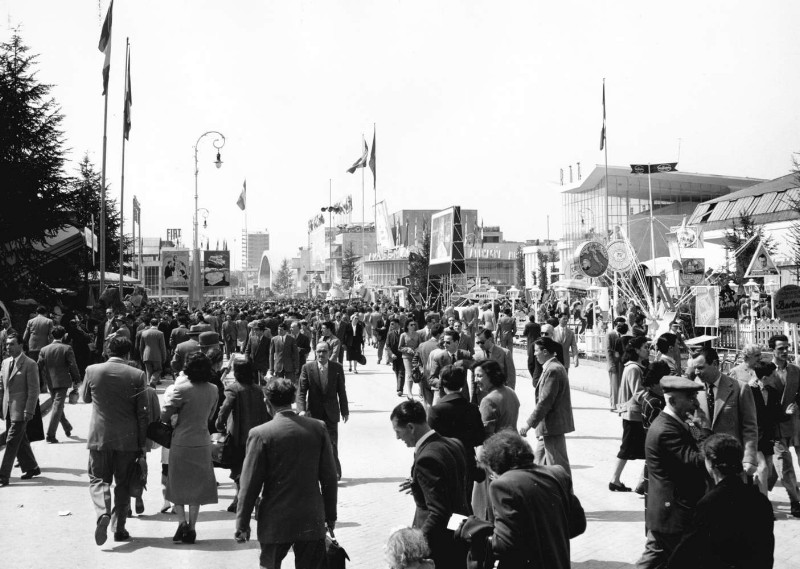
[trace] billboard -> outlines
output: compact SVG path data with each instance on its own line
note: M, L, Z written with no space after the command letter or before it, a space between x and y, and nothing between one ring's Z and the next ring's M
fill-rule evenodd
M189 249L172 250L163 249L161 255L161 268L162 286L165 288L188 288L190 279L190 274Z
M695 327L719 327L719 288L715 286L696 286L694 290L696 295L696 308Z
M464 247L461 220L461 210L459 206L454 206L432 215L431 221L429 275L449 274L454 270L463 272L465 267L464 258Z
M203 286L209 288L220 288L230 286L230 251L224 250L208 250L204 252L203 279Z
M395 246L394 238L391 232L388 213L385 200L376 204L376 226L378 249L389 249Z

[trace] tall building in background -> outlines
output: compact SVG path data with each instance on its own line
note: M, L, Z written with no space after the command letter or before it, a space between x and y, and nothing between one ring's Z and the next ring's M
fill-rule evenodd
M243 237L242 241L243 245L242 258L247 260L244 268L250 271L254 271L258 269L260 265L263 252L270 250L270 236L269 231L265 229L264 231L252 231L245 233L243 230Z

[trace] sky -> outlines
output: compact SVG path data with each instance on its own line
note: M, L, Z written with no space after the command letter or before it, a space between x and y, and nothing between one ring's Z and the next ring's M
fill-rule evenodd
M677 161L681 171L770 179L788 173L800 144L800 44L796 34L800 3L790 0L761 3L736 0L669 2L570 0L556 2L447 0L239 0L231 2L200 0L116 0L114 4L106 169L111 195L120 196L125 42L131 42L132 128L125 156L125 232L130 232L131 197L136 194L142 206L142 235L166 238L167 228L182 228L184 244L191 246L194 205L194 146L204 132L215 130L225 134L221 169L214 168L214 137L204 136L197 147L199 207L210 211L200 239L227 241L238 267L244 215L235 204L246 178L248 191L247 224L250 231L269 229L275 258L293 257L307 242L307 222L329 203L329 179L334 201L353 195L355 222L361 218L362 175L344 172L361 154L363 135L371 145L374 125L377 131L377 201L386 200L389 213L402 209L477 208L485 225L499 225L508 241L541 238L560 236L561 198L558 171L580 162L584 177L605 158L599 147L602 122L601 85L606 82L608 164ZM86 152L100 170L103 138L102 53L96 49L109 0L0 0L0 41L7 41L15 28L38 58L37 79L53 86L51 93L61 108L71 175ZM373 176L368 169L364 177L367 221L371 221Z

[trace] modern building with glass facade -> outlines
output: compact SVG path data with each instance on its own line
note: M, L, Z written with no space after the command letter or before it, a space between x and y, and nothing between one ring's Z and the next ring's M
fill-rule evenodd
M562 194L562 237L559 248L563 276L570 279L577 275L573 257L578 244L590 240L606 241L624 236L629 239L641 262L653 258L650 234L650 190L647 174L633 174L630 167L608 166L598 165L577 187L565 190ZM651 174L654 227L655 257L669 255L666 236L672 226L680 225L685 216L691 216L698 204L744 189L764 180L760 179L682 172Z

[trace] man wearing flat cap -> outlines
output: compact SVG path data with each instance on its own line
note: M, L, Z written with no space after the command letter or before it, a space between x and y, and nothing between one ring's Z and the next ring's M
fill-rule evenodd
M636 564L637 569L653 569L663 567L686 531L690 529L695 506L705 492L706 474L704 459L698 447L698 438L704 438L710 434L707 417L703 414L695 415L699 408L697 393L703 387L692 380L676 376L666 376L659 381L665 396L665 408L653 422L647 434L645 449L649 481L646 514L647 536L645 550Z

